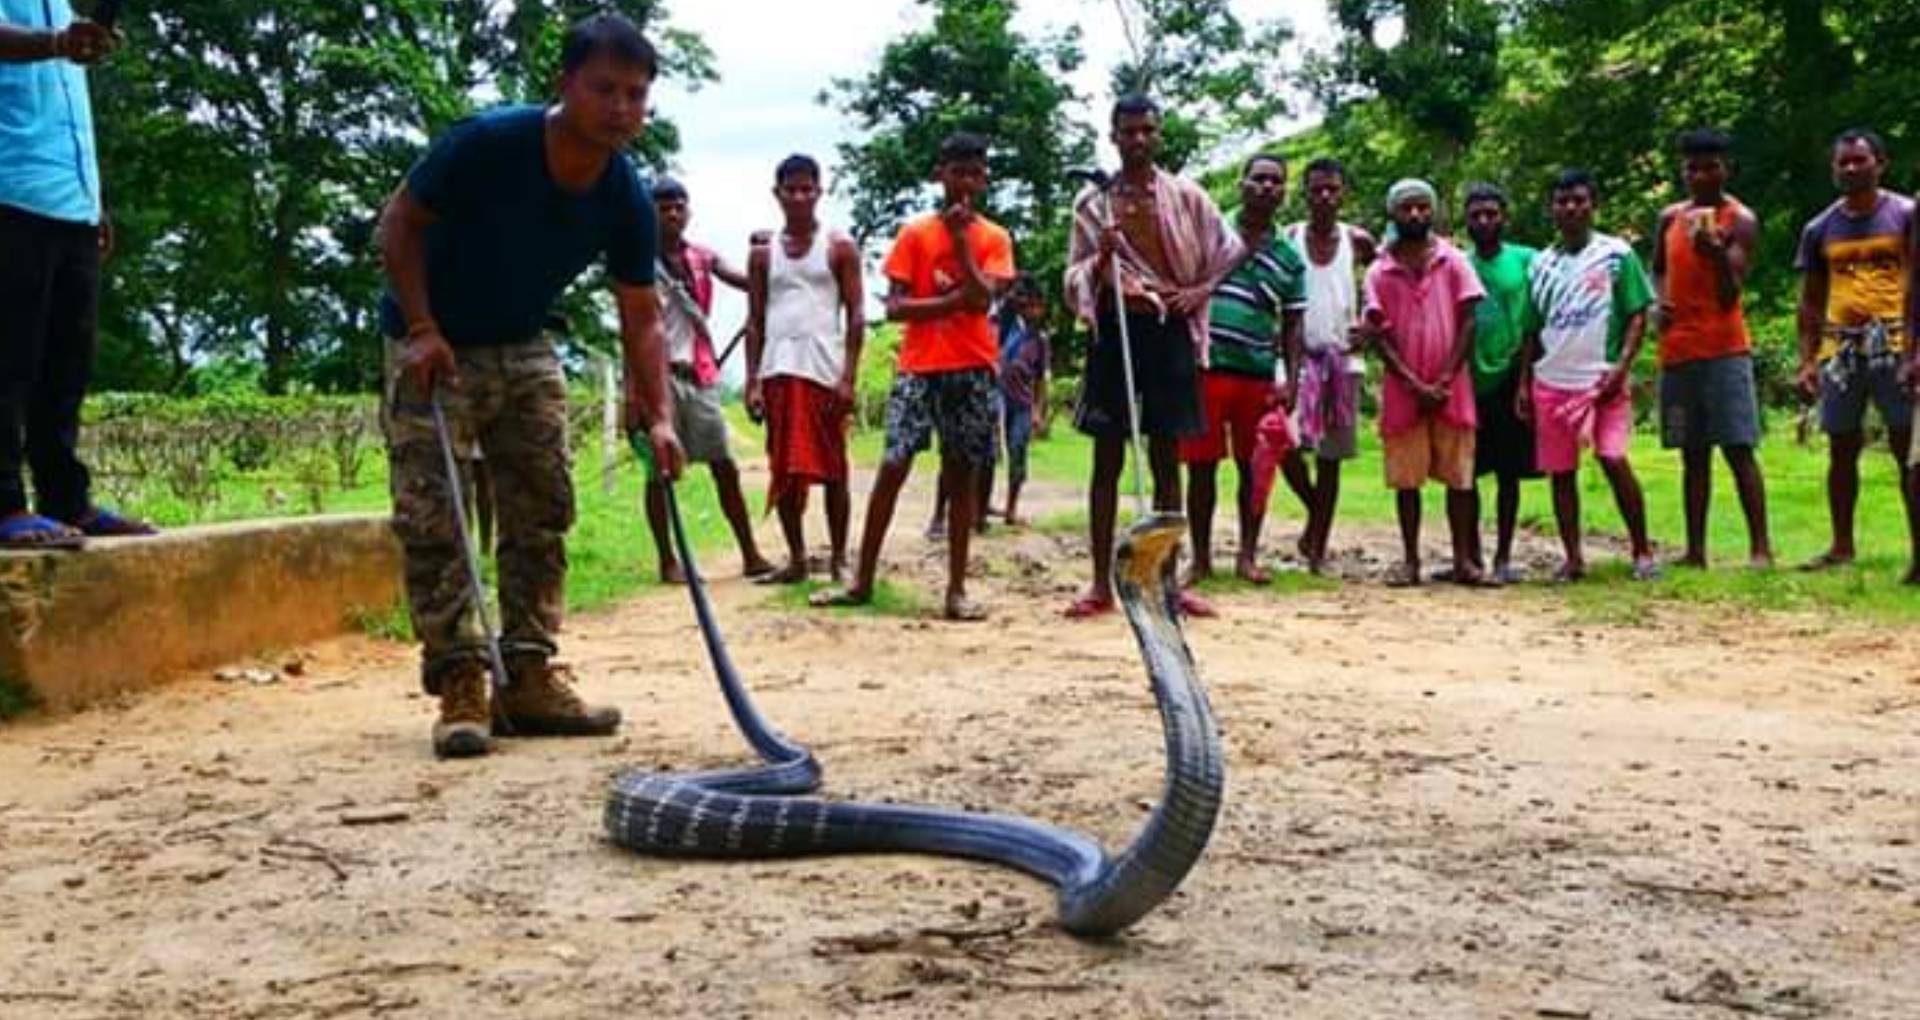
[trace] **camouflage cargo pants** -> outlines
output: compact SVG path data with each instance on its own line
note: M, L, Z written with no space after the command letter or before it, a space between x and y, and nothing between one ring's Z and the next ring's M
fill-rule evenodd
M567 392L557 355L551 343L544 339L517 345L457 351L460 388L442 390L443 407L457 456L484 458L492 478L498 536L496 547L502 651L507 659L552 656L562 616L566 559L564 536L574 522L575 507L567 439ZM382 420L388 447L394 531L403 545L406 592L414 631L423 645L422 680L429 693L437 693L439 679L464 660L485 660L485 645L475 613L430 404L398 376L399 345L389 343Z

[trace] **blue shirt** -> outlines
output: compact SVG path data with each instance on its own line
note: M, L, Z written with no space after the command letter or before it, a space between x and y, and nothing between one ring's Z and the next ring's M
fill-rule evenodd
M88 86L83 67L63 58L23 63L0 63L0 204L56 220L92 225L100 222L100 187ZM29 30L58 31L75 20L68 0L0 0L0 23Z
M545 109L510 105L461 121L435 142L406 179L410 196L438 218L426 234L427 287L431 313L451 346L469 348L525 342L538 336L557 298L604 252L609 276L623 284L652 286L658 240L655 207L630 158L620 153L610 160L598 181L583 192L564 191L550 176L545 149ZM404 336L407 324L390 291L382 300L382 327L391 338Z

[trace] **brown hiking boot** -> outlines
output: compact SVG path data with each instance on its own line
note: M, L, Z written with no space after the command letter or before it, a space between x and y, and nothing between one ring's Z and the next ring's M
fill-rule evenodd
M572 688L574 678L568 666L539 660L526 660L510 665L511 681L500 696L504 726L496 726L496 736L604 736L614 732L622 719L617 708L586 705Z
M440 715L433 728L432 739L435 754L441 758L461 758L485 755L492 749L489 731L491 719L490 702L490 679L486 666L474 660L455 666L439 680Z

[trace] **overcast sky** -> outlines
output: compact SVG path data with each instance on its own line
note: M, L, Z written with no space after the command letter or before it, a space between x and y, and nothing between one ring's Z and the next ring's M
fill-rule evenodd
M814 101L835 77L856 76L875 64L888 39L927 21L924 9L908 0L833 0L827 3L739 3L726 0L672 0L671 23L699 33L715 53L721 81L692 93L675 81L663 81L653 95L654 108L673 119L683 133L676 173L690 191L693 219L689 235L743 266L749 233L778 225L778 212L770 195L772 167L789 152L806 152L823 161L833 187L835 145L849 136L837 112ZM1071 24L1081 25L1088 61L1074 83L1100 109L1112 100L1107 88L1108 72L1127 47L1112 0L1024 0L1017 26L1030 36ZM1235 11L1248 22L1282 16L1291 22L1301 42L1320 46L1329 36L1326 0L1234 0ZM715 333L725 342L744 319L744 301L721 286L714 315ZM844 226L848 218L839 197L831 192L821 208L823 221ZM1103 162L1115 162L1103 141Z

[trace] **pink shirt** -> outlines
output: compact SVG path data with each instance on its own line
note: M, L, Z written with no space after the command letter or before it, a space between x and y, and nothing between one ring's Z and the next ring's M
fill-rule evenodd
M1485 290L1465 256L1448 242L1436 238L1425 271L1418 274L1398 261L1392 249L1386 249L1368 270L1365 280L1365 308L1368 313L1382 313L1404 366L1417 377L1429 381L1437 380L1451 365L1461 339L1459 331L1463 321L1471 328L1472 315L1462 315L1462 308L1484 298ZM1380 423L1383 436L1397 435L1416 427L1423 417L1415 391L1396 375L1389 373L1384 383ZM1437 413L1441 423L1470 430L1476 426L1474 389L1464 361L1454 373L1449 400Z

